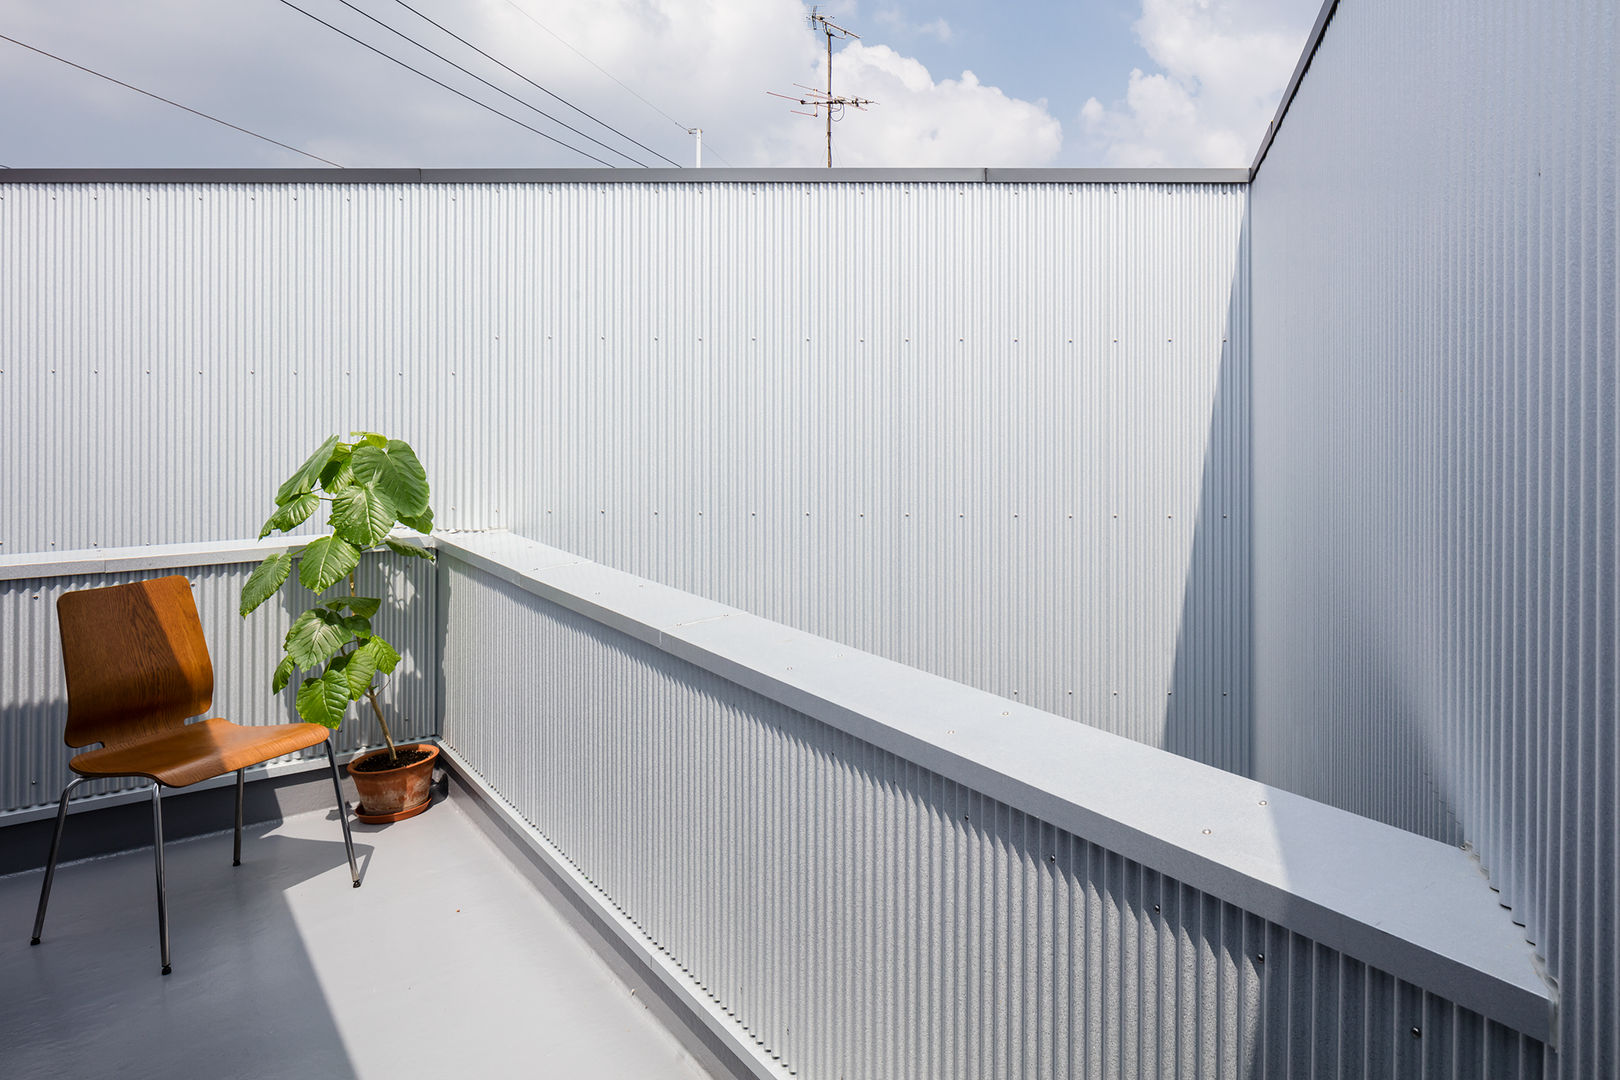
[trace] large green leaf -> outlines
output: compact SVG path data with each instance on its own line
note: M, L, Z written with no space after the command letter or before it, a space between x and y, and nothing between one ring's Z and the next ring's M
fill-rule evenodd
M436 553L426 548L400 542L392 539L386 539L385 544L397 554L409 557L422 558L432 561L436 561Z
M293 557L292 552L281 552L266 558L250 575L242 589L239 606L239 615L246 616L275 594L290 574Z
M340 536L358 548L368 548L380 543L392 528L396 519L394 503L381 491L363 482L342 489L336 494L331 515L332 525Z
M298 666L307 670L321 665L344 645L355 638L355 632L347 623L347 619L340 613L323 606L317 606L304 613L295 620L284 641L285 650Z
M292 657L288 656L283 658L274 671L271 690L273 695L281 692L288 684L292 675L295 671L296 665Z
M409 445L400 440L389 440L384 449L369 443L356 448L351 462L357 482L373 485L387 494L402 515L418 515L427 511L429 504L429 488L425 470Z
M378 433L366 431L350 431L351 437L369 444L378 448L386 448L388 444L388 438Z
M400 661L401 657L388 642L378 636L373 635L363 647L373 650L376 660L377 670L386 674L392 672Z
M379 610L381 601L377 598L357 596L343 597L327 602L327 606L337 609L346 608L356 615L369 620Z
M429 500L430 494L426 471L410 446L401 440L389 440L387 452L391 468L389 474L380 486L388 493L402 513L414 516L429 511Z
M311 543L303 550L299 568L299 580L307 588L316 593L322 592L358 566L360 551L341 537L320 537Z
M320 505L320 498L312 492L304 492L294 496L276 510L265 523L259 535L261 540L273 531L289 531L306 521Z
M297 711L305 720L336 729L341 725L351 697L349 681L342 671L328 671L318 678L305 678L296 698Z
M430 509L414 516L401 514L399 518L400 523L413 530L423 534L431 534L433 527L433 513Z
M387 649L386 643L377 638L373 638L357 648L350 656L348 664L344 668L345 675L348 680L352 697L357 700L370 689L378 667L380 649Z
M355 482L350 463L353 448L348 444L339 442L330 459L320 474L319 481L322 488L329 493L333 493Z
M339 438L335 435L327 439L278 490L275 503L282 505L298 495L311 490L339 443Z

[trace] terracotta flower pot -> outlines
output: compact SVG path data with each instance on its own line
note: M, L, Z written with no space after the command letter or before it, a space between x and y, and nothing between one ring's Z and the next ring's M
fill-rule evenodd
M355 783L361 804L355 808L355 815L361 822L377 824L401 820L425 811L430 806L432 770L439 753L438 748L430 743L398 747L401 751L420 750L428 753L428 757L404 766L374 771L357 771L355 765L388 754L386 749L367 754L351 761L348 766L348 773Z

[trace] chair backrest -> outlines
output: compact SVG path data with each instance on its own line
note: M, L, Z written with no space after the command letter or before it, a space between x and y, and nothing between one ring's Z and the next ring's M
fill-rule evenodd
M212 704L213 671L189 581L181 575L66 593L57 602L69 706L64 742L75 748L98 742L114 746L159 730L182 726L187 718L206 712Z

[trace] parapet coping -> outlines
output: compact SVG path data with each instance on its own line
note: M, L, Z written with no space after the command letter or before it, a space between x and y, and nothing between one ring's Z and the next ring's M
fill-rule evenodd
M505 532L438 534L439 552L1054 825L1546 1043L1552 1036L1553 997L1525 939L1472 856L1457 848L683 592Z
M1246 184L1251 176L1248 168L901 168L703 168L444 169L388 168L14 168L0 172L0 186L16 184L176 184L503 184L656 183L660 184L821 183L1092 184L1099 183L1192 184Z
M1523 935L1472 856L1457 848L675 589L507 532L438 533L424 542L443 554L1067 831L1543 1042L1552 1040L1555 999ZM284 539L0 556L0 581L251 562L307 541Z

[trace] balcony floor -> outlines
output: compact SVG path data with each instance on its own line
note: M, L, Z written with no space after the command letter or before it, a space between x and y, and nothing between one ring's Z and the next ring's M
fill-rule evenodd
M384 827L354 826L363 887L351 889L335 812L305 814L245 830L242 867L232 868L229 832L166 845L173 974L160 976L151 848L59 867L41 947L28 945L42 871L0 877L0 1069L9 1080L38 1077L358 1077L554 1076L702 1078L708 1075L547 901L504 858L452 798L413 820ZM373 948L380 941L421 943L420 952Z

